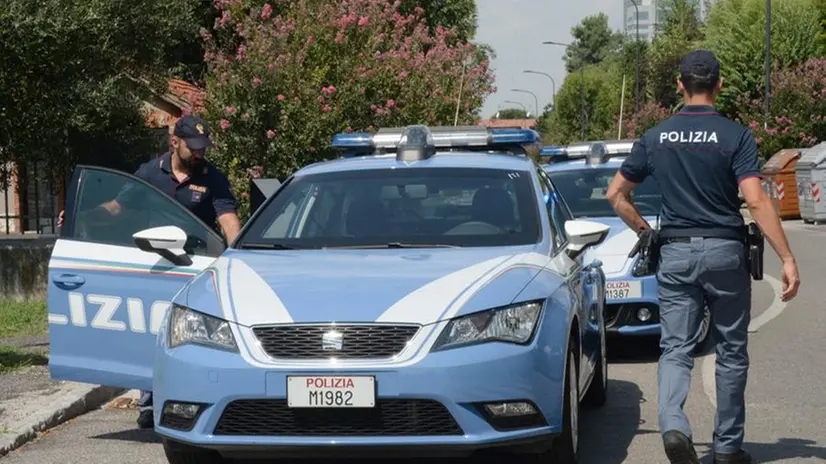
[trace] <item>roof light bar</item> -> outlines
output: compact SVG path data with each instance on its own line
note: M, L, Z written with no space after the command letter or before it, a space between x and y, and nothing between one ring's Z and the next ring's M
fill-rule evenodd
M589 159L589 164L597 160L607 161L607 159L613 156L621 156L630 154L636 139L625 139L621 140L577 142L564 146L548 146L543 148L540 152L540 156L549 157L551 162L585 158Z
M488 128L480 126L436 126L432 127L424 126L410 126L403 128L382 128L374 133L341 133L334 136L332 142L333 147L344 150L344 157L382 154L399 150L406 133L415 128L417 133L423 130L427 131L429 135L427 139L431 141L433 147L437 149L460 149L458 148L501 150L508 147L538 144L540 139L537 132L529 129L501 128Z

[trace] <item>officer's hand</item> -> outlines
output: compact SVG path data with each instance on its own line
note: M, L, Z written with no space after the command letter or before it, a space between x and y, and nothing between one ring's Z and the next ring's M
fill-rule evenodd
M790 261L784 262L783 267L783 274L782 278L783 282L783 290L781 296L782 301L787 302L794 298L797 294L800 285L800 281L797 264L794 260Z
M64 219L64 215L65 211L61 210L59 214L57 223L57 227L62 227L62 226Z

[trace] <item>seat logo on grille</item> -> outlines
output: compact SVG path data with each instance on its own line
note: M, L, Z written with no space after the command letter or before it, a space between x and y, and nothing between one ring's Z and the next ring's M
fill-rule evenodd
M327 332L322 335L322 351L341 351L343 348L343 333L335 330L332 330Z

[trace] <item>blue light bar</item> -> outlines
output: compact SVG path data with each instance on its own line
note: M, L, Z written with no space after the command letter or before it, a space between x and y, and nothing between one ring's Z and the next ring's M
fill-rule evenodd
M578 159L587 159L591 156L596 155L603 162L612 157L619 156L624 156L629 155L636 139L625 139L623 140L595 141L577 142L564 146L552 146L544 147L540 152L540 156L548 158L550 162L564 161ZM594 148L600 146L600 153L594 153Z
M540 140L539 134L535 130L512 128L488 128L480 126L467 126L461 127L441 126L427 128L431 134L434 147L438 149L489 149L493 151L510 147L538 144ZM375 133L343 133L335 134L332 140L332 147L343 151L344 157L372 155L395 151L406 128L383 128Z
M333 147L338 148L372 148L372 143L371 134L367 133L340 133L334 135L332 143Z
M509 145L518 145L538 143L541 141L539 135L536 131L529 129L505 128L500 128L496 129L489 129L490 139L490 145L500 145L504 144Z
M566 151L565 152L565 147L559 146L545 146L540 150L539 155L541 157L553 157L565 155Z

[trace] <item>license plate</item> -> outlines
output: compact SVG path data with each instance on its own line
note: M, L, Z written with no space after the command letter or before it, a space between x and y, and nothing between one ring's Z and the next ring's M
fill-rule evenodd
M287 392L288 406L294 408L371 408L375 406L376 389L374 377L366 376L287 376Z
M607 299L615 300L632 299L637 299L642 297L642 285L640 281L610 281L606 283L605 291Z

